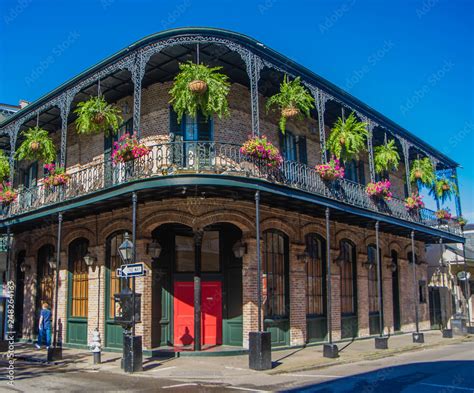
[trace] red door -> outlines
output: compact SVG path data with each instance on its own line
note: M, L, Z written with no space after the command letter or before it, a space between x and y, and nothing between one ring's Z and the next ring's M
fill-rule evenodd
M201 314L202 324L201 343L207 345L220 345L222 342L222 299L221 282L201 282ZM194 282L174 282L174 345L189 345L193 343L194 337Z

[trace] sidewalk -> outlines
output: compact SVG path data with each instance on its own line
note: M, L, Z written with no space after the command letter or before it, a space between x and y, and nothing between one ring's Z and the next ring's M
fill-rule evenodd
M412 334L407 334L392 336L389 340L389 350L374 350L374 339L359 340L351 342L339 343L340 357L336 359L328 359L323 357L321 345L304 348L279 351L272 352L273 369L265 372L270 375L281 374L321 368L364 360L373 360L391 356L398 353L421 350L466 341L474 341L474 336L458 337L443 340L441 332L437 331L425 332L425 344L412 344ZM248 355L238 355L240 356L216 357L185 357L166 359L144 358L144 371L133 375L139 376L182 377L208 380L244 376L255 372L248 369ZM63 360L47 365L50 367L59 369L63 368L88 371L103 371L121 373L120 365L121 353L102 353L102 365L92 365L92 354L86 351L73 349L63 349ZM46 350L37 350L33 345L19 344L14 353L19 360L46 363Z

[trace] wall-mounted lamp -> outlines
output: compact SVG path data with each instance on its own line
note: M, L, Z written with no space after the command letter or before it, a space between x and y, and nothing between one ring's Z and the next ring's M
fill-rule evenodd
M56 268L56 260L54 256L50 256L47 261L48 264L51 270L57 269Z
M31 268L31 266L30 265L25 263L24 261L22 264L21 262L20 269L22 273L23 271L23 273L30 270Z
M390 263L385 266L393 272L397 271L397 264L393 262Z
M236 258L242 258L247 252L247 244L245 243L243 243L239 240L233 245L232 250Z
M152 257L153 258L159 258L160 255L162 251L162 247L158 241L154 240L152 242L147 244L146 253Z
M93 266L97 258L89 252L89 249L86 254L83 258L86 265L89 267Z

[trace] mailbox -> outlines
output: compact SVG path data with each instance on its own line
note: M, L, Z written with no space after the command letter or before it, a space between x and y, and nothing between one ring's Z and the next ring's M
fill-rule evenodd
M132 326L133 322L133 295L132 291L128 288L124 288L120 293L114 295L115 304L114 317L114 322L123 326L124 328ZM141 294L135 293L135 323L141 322Z

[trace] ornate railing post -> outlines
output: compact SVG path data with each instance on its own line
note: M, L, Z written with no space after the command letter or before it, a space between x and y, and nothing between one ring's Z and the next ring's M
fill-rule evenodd
M9 158L10 172L9 179L13 186L14 181L15 167L15 160L16 144L19 130L21 125L20 121L15 121L11 126L9 130L10 148L10 154Z
M452 176L454 176L454 182L456 186L457 192L455 195L455 204L457 218L462 216L461 202L460 195L459 183L457 173L457 168L452 168Z
M142 82L145 72L146 62L145 62L141 51L139 51L136 56L135 61L131 69L132 76L132 80L134 85L133 106L133 130L136 134L139 139L141 136L140 124L141 118L141 98Z

